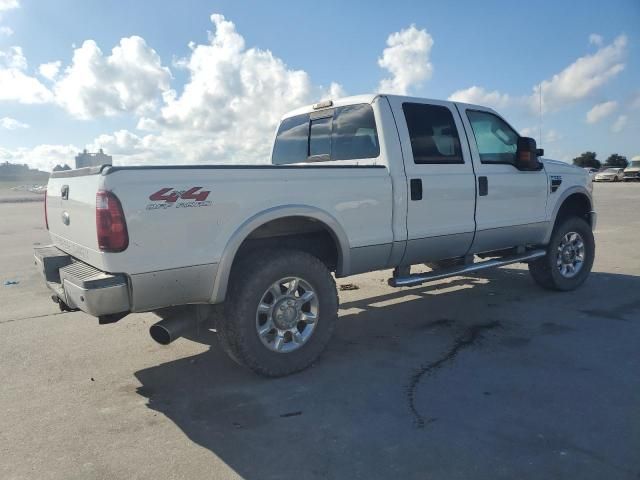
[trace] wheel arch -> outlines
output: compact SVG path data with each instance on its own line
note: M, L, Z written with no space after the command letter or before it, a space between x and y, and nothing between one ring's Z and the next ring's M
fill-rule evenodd
M551 236L556 225L566 217L572 215L576 215L583 218L594 228L595 218L593 214L593 203L591 195L586 189L578 187L574 187L564 191L556 203L549 224L549 228L546 234L544 243L547 244L550 240Z
M245 242L252 234L268 224L276 221L296 218L309 220L315 222L330 235L335 247L337 256L335 269L337 275L345 275L349 273L350 267L350 250L348 238L340 223L329 213L318 208L304 205L286 205L272 208L259 212L244 222L232 235L225 247L218 266L214 282L211 299L211 303L219 303L225 300L230 275L236 256Z

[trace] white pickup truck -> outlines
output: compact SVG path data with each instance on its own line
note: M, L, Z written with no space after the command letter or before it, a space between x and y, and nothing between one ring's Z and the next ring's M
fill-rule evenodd
M400 287L517 262L526 262L535 282L548 289L572 290L589 275L595 255L592 183L586 171L566 163L544 159L533 139L522 137L493 109L469 104L390 95L372 94L322 102L285 114L277 131L270 165L105 166L52 173L48 186L44 213L53 245L35 249L35 259L62 310L81 310L109 324L132 312L154 311L187 304L194 315L170 315L150 328L152 337L165 345L186 332L215 309L220 344L235 361L267 376L282 376L310 366L328 344L337 319L338 302L334 278L383 269L394 269L390 285ZM427 263L433 270L411 274L411 265Z

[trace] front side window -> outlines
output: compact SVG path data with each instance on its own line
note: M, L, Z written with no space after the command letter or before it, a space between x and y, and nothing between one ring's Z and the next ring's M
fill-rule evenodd
M415 164L440 164L463 163L458 132L451 112L447 107L435 105L412 103L403 103L403 110L409 133L414 160Z
M482 163L515 164L517 147L518 135L504 120L493 114L487 112L468 110L467 115L473 131L479 154Z
M377 131L373 110L370 104L360 104L336 108L319 114L327 116L313 118L316 114L303 114L288 118L282 121L276 136L272 157L272 164L284 164L340 160L351 160L377 158L380 153Z

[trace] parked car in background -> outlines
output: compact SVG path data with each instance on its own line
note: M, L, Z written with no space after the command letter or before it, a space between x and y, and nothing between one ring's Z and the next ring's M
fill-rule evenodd
M595 175L598 173L598 169L594 168L584 167L583 168L589 175L592 180L593 180Z
M623 175L624 181L640 180L640 157L634 157L631 161L629 165L624 169L624 173Z
M595 174L594 181L598 182L602 181L613 182L618 182L624 180L624 168L617 168L607 168Z

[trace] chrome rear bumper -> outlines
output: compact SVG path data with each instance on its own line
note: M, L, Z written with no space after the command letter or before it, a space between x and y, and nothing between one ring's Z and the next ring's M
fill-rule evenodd
M34 249L35 262L42 274L47 285L53 292L56 297L72 310L78 309L97 317L104 317L129 313L131 306L127 276L120 274L112 274L101 271L87 264L77 260L54 246L45 246Z

